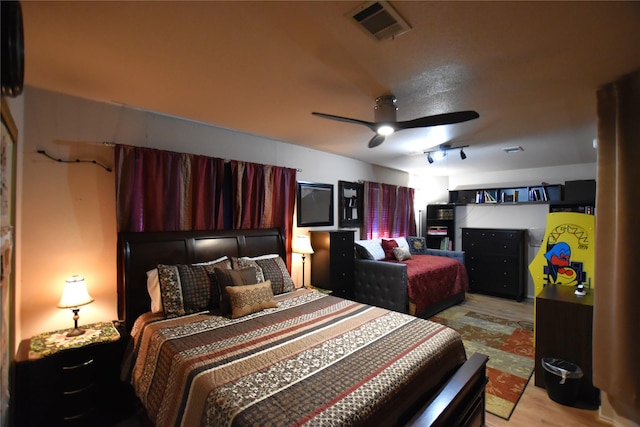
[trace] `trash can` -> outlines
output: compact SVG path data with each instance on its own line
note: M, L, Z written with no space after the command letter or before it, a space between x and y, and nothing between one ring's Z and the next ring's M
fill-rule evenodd
M574 406L577 400L583 372L579 366L570 362L556 358L542 358L541 364L544 369L545 386L549 397L554 401L561 404L569 406Z

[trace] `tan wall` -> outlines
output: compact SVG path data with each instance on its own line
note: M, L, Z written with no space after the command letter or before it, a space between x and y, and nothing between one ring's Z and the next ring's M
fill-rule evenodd
M21 237L18 249L19 299L16 303L16 339L31 337L35 334L72 326L72 311L56 309L66 277L76 274L83 275L95 302L80 309L80 324L115 319L117 315L115 187L115 175L91 163L69 164L55 162L36 152L43 149L58 159L94 159L113 167L113 149L98 144L105 141L184 152L297 168L299 180L337 184L338 180L354 181L362 179L400 185L408 185L408 174L343 157L306 148L219 128L209 125L100 102L90 101L28 87L24 96L24 133L21 169L23 180L19 194ZM292 276L297 285L301 284L301 270L300 255L295 255ZM305 270L307 285L310 279L311 263L308 259ZM294 234L305 234L308 229L294 230Z

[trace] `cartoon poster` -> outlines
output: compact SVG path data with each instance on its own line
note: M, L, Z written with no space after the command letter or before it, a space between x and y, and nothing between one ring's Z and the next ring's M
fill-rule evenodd
M586 288L593 288L595 239L595 220L593 215L569 212L548 213L545 235L539 251L529 266L529 270L533 278L535 289L535 295L538 295L544 286L549 285L577 286L581 284Z

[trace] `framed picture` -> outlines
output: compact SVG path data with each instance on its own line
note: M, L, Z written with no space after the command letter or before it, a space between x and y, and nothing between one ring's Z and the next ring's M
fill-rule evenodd
M7 413L9 398L9 383L8 370L14 352L12 323L10 317L14 310L13 295L14 291L15 251L14 241L15 237L15 191L17 130L4 95L1 100L0 165L0 276L1 307L0 312L2 317L0 335L0 404L2 414Z
M331 226L334 224L333 205L333 184L328 184L305 182L298 182L297 187L297 223L298 227L326 226Z
M364 184L344 181L338 181L338 195L339 217L339 227L361 227L363 224L363 214Z

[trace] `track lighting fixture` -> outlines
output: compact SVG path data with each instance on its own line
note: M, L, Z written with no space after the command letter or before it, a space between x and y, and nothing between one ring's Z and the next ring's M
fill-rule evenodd
M436 149L432 151L427 151L423 152L427 155L427 161L431 164L444 158L449 150L454 150L460 149L460 158L463 160L467 158L467 156L463 149L469 145L457 147L452 147L447 144L442 144Z

